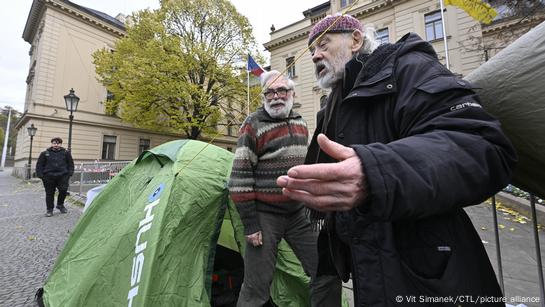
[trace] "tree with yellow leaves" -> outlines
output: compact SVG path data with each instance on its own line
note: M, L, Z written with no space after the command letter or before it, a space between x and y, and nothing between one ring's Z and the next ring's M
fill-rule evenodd
M116 42L115 51L101 50L94 53L94 61L98 78L114 96L112 100L104 102L108 113L117 115L124 121L139 127L165 132L183 133L187 138L196 139L203 133L214 133L219 125L234 124L246 109L246 89L245 74L241 74L241 66L245 64L246 55L255 45L251 26L247 18L237 12L234 6L227 0L210 1L204 0L163 0L159 9L153 11L145 10L132 15L132 23L127 30L127 35Z

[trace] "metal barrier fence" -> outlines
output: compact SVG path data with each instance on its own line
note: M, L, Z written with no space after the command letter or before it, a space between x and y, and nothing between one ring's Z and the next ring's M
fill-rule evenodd
M93 188L102 184L105 184L121 171L121 170L132 161L116 161L114 162L92 162L78 163L74 165L74 173L69 182L70 186L69 191L76 192L81 195ZM36 178L35 166L31 168L27 167L13 167L12 172L12 176L24 179Z
M531 192L529 196L530 200L531 216L536 257L537 272L539 284L540 306L545 307L545 287L543 275L543 270L541 258L541 249L539 239L536 206L536 198ZM494 229L496 247L496 251L498 271L498 279L503 293L505 294L503 267L501 253L499 230L499 226L497 216L497 209L496 198L494 195L492 198Z
M73 191L76 187L78 193L82 194L95 187L107 183L114 177L127 165L132 161L117 161L115 162L100 162L80 163L75 165L74 175L70 179L70 185Z

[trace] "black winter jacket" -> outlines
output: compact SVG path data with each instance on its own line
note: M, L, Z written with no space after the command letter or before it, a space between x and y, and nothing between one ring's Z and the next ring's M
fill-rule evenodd
M407 34L397 43L398 47L385 59L377 73L364 77L367 63L362 67L353 60L346 65L343 99L334 112L334 127L327 127L328 137L344 145L353 147L361 160L369 189L369 199L349 212L337 212L319 236L320 272L328 271L324 266L335 266L341 278L347 279L350 270L353 280L356 306L385 306L426 305L465 306L471 305L471 300L498 300L502 295L482 242L462 207L479 204L508 184L517 157L510 142L502 133L499 122L484 111L469 83L458 78L440 64L431 45L414 34ZM330 158L319 152L316 140L318 128L310 145L306 161L331 163ZM324 116L322 110L318 115L318 127L322 126ZM437 298L442 299L443 304L430 303ZM498 302L490 305L505 306ZM367 61L374 60L372 54Z
M45 176L62 176L67 175L72 176L74 171L74 163L72 158L71 153L61 146L59 150L53 150L51 147L41 153L38 159L36 166L36 171L37 177L41 178Z

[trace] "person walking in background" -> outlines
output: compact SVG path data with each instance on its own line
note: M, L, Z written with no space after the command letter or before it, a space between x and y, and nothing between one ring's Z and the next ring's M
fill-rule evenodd
M331 90L325 109L318 112L318 124L310 145L305 165L295 166L276 180L286 197L303 203L312 210L311 221L324 226L318 243L320 263L336 271L343 280L353 277L355 306L453 305L448 302L435 300L463 296L475 300L484 297L493 299L492 305L501 306L502 293L481 240L463 208L467 206L479 204L508 184L517 159L513 146L503 133L497 120L485 112L469 83L456 77L440 63L432 46L412 32L393 44L379 45L372 30L365 30L357 19L348 15L326 16L310 30L309 40L318 86Z
M67 213L67 209L64 205L64 201L67 194L69 179L73 174L74 170L74 163L70 152L61 146L63 140L59 137L55 137L51 139L51 147L41 153L36 164L36 169L37 177L42 179L46 194L46 216L49 217L53 215L54 205L54 199L55 191L58 190L57 207L61 213Z
M277 248L281 239L285 239L301 262L304 270L311 278L311 306L340 307L341 295L341 284L339 279L334 276L327 276L318 281L315 277L317 262L317 233L312 230L303 206L297 201L293 201L282 195L282 189L276 185L276 177L285 174L290 167L303 163L307 151L308 135L307 125L301 116L292 110L295 94L293 81L283 76L277 70L261 74L263 106L246 118L240 129L229 186L230 194L240 215L248 244L244 256L244 280L237 304L238 307L255 307L264 305L269 299L271 285L276 264Z

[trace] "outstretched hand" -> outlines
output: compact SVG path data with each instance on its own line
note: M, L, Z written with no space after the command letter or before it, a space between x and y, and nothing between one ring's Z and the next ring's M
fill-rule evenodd
M363 172L362 163L353 148L344 146L328 139L324 134L319 134L317 140L322 151L338 161L337 163L328 163L309 165L302 165L293 167L288 171L287 176L280 176L277 180L277 184L283 188L283 194L294 200L302 202L307 207L320 211L347 211L357 206L366 200L368 194L366 177Z

